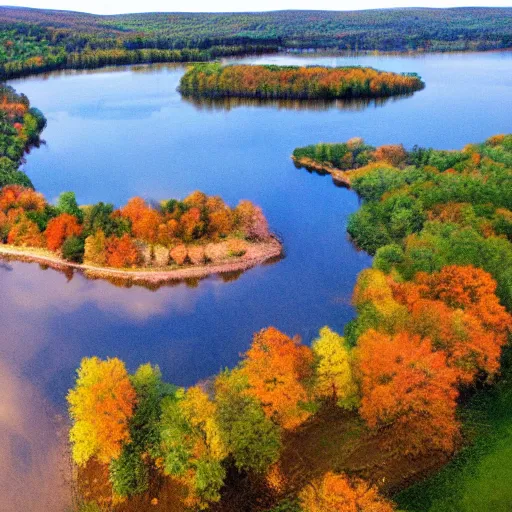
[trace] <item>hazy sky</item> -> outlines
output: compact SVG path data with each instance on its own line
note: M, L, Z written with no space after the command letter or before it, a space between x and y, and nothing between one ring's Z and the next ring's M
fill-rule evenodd
M367 9L371 8L420 6L425 7L487 6L505 6L512 7L512 0L360 0L356 2L329 0L252 0L248 1L220 0L213 2L206 0L190 0L183 2L171 2L164 0L75 0L71 1L67 0L0 0L0 5L19 6L81 11L102 14L160 11L174 12L179 11L211 12L252 11L291 9L314 9L337 10Z

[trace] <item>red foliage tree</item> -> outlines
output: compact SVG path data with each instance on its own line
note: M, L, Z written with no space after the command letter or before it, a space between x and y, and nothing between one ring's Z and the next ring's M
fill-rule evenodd
M272 326L255 334L251 347L247 353L243 365L243 372L247 376L250 387L248 392L260 400L267 416L271 418L285 428L294 428L306 419L310 414L301 408L301 403L307 402L308 396L304 382L306 378L310 376L313 357L310 348L301 344L297 338L292 339Z

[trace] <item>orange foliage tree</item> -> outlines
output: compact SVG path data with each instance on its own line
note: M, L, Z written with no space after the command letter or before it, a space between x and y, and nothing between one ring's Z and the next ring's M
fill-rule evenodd
M384 145L377 148L373 154L373 158L377 161L382 161L388 163L393 166L398 167L402 166L406 162L407 158L407 153L402 144L398 145Z
M129 219L132 225L132 231L135 237L153 243L157 240L159 232L159 226L162 222L162 216L154 209L148 206L142 198L138 197L134 197L128 201L126 205L119 210L122 216Z
M464 309L481 320L484 326L499 332L507 331L511 325L511 317L500 303L496 293L497 284L490 274L483 270L472 266L453 266L446 266L439 272L432 274L419 273L416 278L422 296L443 301L450 307Z
M361 479L349 479L346 475L327 472L320 481L316 481L305 487L300 496L303 508L307 512L393 512L394 508L393 504L381 496L376 487Z
M136 394L124 365L119 359L115 358L103 361L96 357L82 359L75 387L69 392L67 399L69 404L70 414L73 423L70 433L70 438L73 444L73 459L78 464L83 465L92 457L96 457L100 462L107 463L114 459L119 457L124 443L128 443L130 439L129 427L128 423L133 414L136 400Z
M360 377L362 396L360 414L372 429L387 431L389 444L407 453L417 454L433 448L448 451L453 449L455 436L459 430L455 415L457 392L454 386L456 378L455 372L447 366L444 351L433 352L430 341L408 333L402 333L392 336L369 330L359 338L359 344L357 350L357 360Z
M247 392L260 400L267 416L275 421L283 427L289 429L296 427L308 418L309 414L300 405L308 401L308 395L305 385L305 380L311 375L313 356L310 348L300 344L299 338L292 339L272 326L255 334L252 345L248 351L242 365L242 371L247 377L250 387Z
M5 212L12 208L20 208L27 211L40 211L44 209L46 202L43 195L30 188L26 188L19 185L7 185L0 190L0 210Z
M487 272L471 266L446 266L439 272L432 274L418 273L414 282L393 284L393 293L396 300L407 305L411 314L409 325L409 330L431 339L435 350L445 350L449 365L457 369L459 381L469 384L479 372L484 372L490 377L498 371L502 345L506 343L508 333L512 324L511 316L500 303L495 293L497 284Z
M106 262L108 266L119 268L135 266L139 260L139 251L129 235L125 233L121 238L114 236L109 237L106 242L106 247L105 251L106 255Z
M45 233L48 248L53 251L60 249L66 239L71 236L76 236L80 235L82 228L76 217L66 213L63 213L49 221Z
M9 244L20 246L37 247L44 247L45 243L44 237L39 230L37 224L25 218L24 218L13 225L8 234L7 240Z

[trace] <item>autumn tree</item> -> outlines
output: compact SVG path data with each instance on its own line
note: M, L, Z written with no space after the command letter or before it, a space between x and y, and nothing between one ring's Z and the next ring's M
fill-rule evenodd
M242 371L247 377L250 388L248 393L260 400L267 416L285 428L293 429L307 419L310 414L301 406L310 399L304 381L311 375L312 353L310 348L301 344L298 338L291 338L271 326L255 334L251 347L246 354L242 366Z
M369 330L360 338L357 353L358 370L360 375L362 395L360 413L370 428L379 430L388 435L389 445L406 453L423 453L433 448L448 451L453 450L454 440L459 428L455 416L457 392L454 386L456 377L456 373L446 365L446 355L441 351L433 352L430 340L406 333L402 333L392 336Z
M315 394L323 398L331 399L341 407L352 408L357 405L358 397L358 393L357 386L354 379L352 364L352 351L345 339L327 327L320 329L320 337L313 341L312 347L316 362L315 367Z
M237 224L247 238L259 240L265 240L269 238L270 234L268 223L260 207L256 206L251 202L247 200L242 200L237 206L235 210L235 218Z
M137 238L153 243L157 240L159 226L162 221L161 215L154 209L148 206L144 200L138 196L134 198L130 199L126 205L120 209L121 215L127 218L131 221L133 235Z
M407 158L407 153L402 144L398 145L384 145L377 148L373 154L373 158L377 161L382 161L387 163L395 167L399 167L405 163Z
M34 247L45 247L45 239L43 235L39 230L37 224L25 218L24 218L13 225L8 234L7 241L10 244L19 246Z
M205 229L205 223L202 217L201 210L197 207L194 206L185 212L181 217L179 222L183 240L187 242L191 242L192 240L200 238L203 234Z
M77 374L77 379L74 388L69 392L67 397L72 424L70 432L70 438L72 445L73 460L80 465L84 465L92 457L96 457L101 463L107 463L120 456L123 444L130 442L129 421L132 416L136 400L136 394L123 363L117 357L103 361L96 357L83 359Z
M87 237L85 241L85 247L84 260L86 263L90 263L101 266L105 265L107 260L106 249L106 238L104 233L102 230L98 230L94 234Z
M322 479L313 482L307 485L303 490L300 495L302 505L305 512L393 512L394 508L392 503L380 495L376 487L361 479L349 479L346 475L327 472Z
M139 260L140 257L138 249L129 235L125 233L121 238L114 236L108 238L106 242L106 262L108 266L119 268L135 266Z
M50 250L55 251L61 248L62 245L67 238L73 236L77 236L81 234L82 228L76 217L67 213L64 213L50 220L46 229L45 234L47 242L47 246Z
M9 185L3 187L0 191L0 210L5 212L12 208L20 208L26 211L41 211L46 207L46 202L42 194L34 191L32 188L28 188L18 185Z
M460 308L469 312L481 320L484 326L497 332L505 332L511 328L511 317L500 303L496 293L497 283L488 272L470 265L464 266L451 265L443 267L440 272L429 274L421 273L417 275L416 282L419 286L421 295L427 298L437 299L442 301L452 308Z

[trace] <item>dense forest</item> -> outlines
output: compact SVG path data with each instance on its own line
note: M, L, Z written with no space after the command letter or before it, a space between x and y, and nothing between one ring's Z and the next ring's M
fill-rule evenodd
M0 242L15 246L36 249L46 249L69 261L103 267L123 268L146 267L164 268L173 265L216 263L245 254L250 243L269 240L271 236L263 212L249 201L241 201L236 208L229 208L219 196L207 196L197 190L182 201L171 199L151 206L139 197L133 198L124 206L116 210L112 204L100 203L79 208L73 192L65 192L61 194L55 206L48 203L42 194L20 185L7 185L0 189Z
M223 14L163 13L102 16L74 12L5 7L0 7L0 71L4 78L53 69L98 67L108 64L125 64L151 62L177 62L210 60L216 57L275 51L279 49L327 49L339 51L455 51L509 48L512 44L512 8L477 8L431 9L420 8L333 12L327 11L285 11L262 13Z
M179 89L183 95L211 98L232 97L272 99L345 99L385 97L402 94L409 94L424 87L424 84L416 74L402 74L378 71L372 68L354 67L344 67L332 68L316 66L305 67L266 65L235 65L225 66L215 63L191 65L181 79Z
M43 114L36 108L31 108L28 98L22 94L17 94L12 87L0 84L0 187L11 184L16 184L32 188L31 180L19 168L25 153L31 146L39 144L39 137L46 125L46 120Z
M101 492L84 483L84 507L117 505L128 497L157 505L159 492L186 506L226 511L237 510L251 498L251 510L319 512L345 510L372 510L383 512L395 510L389 494L429 467L438 467L463 446L459 411L476 389L493 384L499 377L502 355L512 328L512 134L494 136L480 144L469 144L459 152L417 148L408 153L401 145L372 148L358 138L319 153L357 165L349 174L352 188L363 198L363 207L350 218L348 229L356 244L375 255L372 267L360 273L352 299L358 316L345 327L344 337L325 326L310 347L272 327L257 332L250 347L237 366L187 390L163 383L159 368L144 364L131 376L119 359L84 358L68 400L73 424L70 435L74 460L86 475L104 475ZM300 457L291 448L295 443Z

